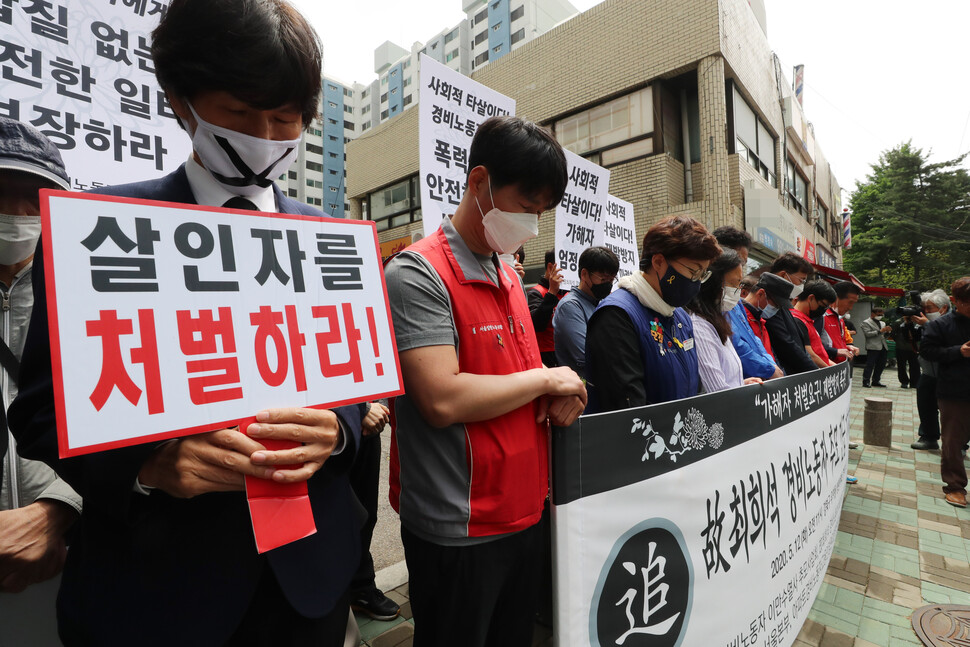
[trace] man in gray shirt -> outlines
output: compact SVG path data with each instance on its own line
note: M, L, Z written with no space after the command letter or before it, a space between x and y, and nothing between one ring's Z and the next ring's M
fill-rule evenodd
M614 252L605 247L598 246L585 249L580 256L578 263L580 278L579 286L568 293L560 302L553 319L556 355L559 365L568 366L585 379L585 344L587 324L593 312L601 300L610 294L619 268L619 262Z

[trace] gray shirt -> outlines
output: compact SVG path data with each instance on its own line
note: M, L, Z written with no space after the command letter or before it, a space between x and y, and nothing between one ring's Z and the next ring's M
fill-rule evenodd
M570 367L582 378L586 379L585 368L586 360L585 345L587 326L589 320L596 308L598 303L590 296L577 287L569 292L559 303L553 318L556 359L560 365Z
M406 394L395 399L395 412L400 484L399 513L403 527L426 541L447 546L468 546L496 540L514 533L475 537L467 537L467 519L470 514L466 485L450 467L456 464L465 465L465 428L461 423L444 428L433 428L424 420L412 399ZM429 346L446 345L458 347L458 336L452 313L449 294L437 272L425 258L418 254L406 250L394 258L385 269L385 279L398 352ZM495 257L476 254L468 248L449 219L445 218L441 226L464 272L499 286ZM510 269L506 274L519 278Z

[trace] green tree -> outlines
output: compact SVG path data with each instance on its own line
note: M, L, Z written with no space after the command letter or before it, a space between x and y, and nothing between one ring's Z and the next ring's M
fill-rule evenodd
M858 184L850 200L853 233L852 248L845 253L845 268L867 283L910 290L947 289L954 279L970 274L970 174L961 166L965 157L930 164L924 152L907 142L882 154L865 181Z

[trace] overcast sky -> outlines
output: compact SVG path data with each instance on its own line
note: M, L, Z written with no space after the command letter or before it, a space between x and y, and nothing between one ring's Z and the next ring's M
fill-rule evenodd
M767 0L768 39L789 77L794 64L806 64L804 110L841 185L851 192L883 151L911 138L914 145L932 153L933 161L947 160L970 150L970 86L965 77L970 3L965 0L926 0L918 4L908 0L813 0L806 2ZM324 72L342 81L369 83L374 79L373 50L387 39L409 49L415 41L424 41L464 19L460 0L325 2L318 0L291 0L311 21L324 40ZM571 0L581 12L603 0Z

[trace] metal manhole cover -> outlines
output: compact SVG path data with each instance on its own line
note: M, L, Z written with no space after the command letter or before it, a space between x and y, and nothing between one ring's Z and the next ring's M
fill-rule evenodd
M970 646L970 606L962 605L929 605L913 611L912 622L914 630L923 643L929 647L961 647Z

